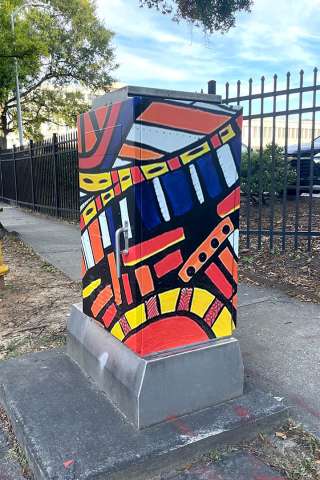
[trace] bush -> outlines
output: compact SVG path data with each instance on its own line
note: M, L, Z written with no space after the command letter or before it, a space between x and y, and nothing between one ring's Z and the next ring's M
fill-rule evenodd
M261 160L259 151L251 151L250 158L250 178L248 178L249 174L249 152L242 153L241 180L241 191L250 195L254 202L262 191L262 202L266 203L266 197L272 193L272 187L274 184L274 193L277 195L282 195L285 185L285 177L286 173L285 166L285 159L284 148L277 145L272 146L271 144L266 146L262 153ZM296 172L289 161L287 161L287 185L295 184L296 180Z

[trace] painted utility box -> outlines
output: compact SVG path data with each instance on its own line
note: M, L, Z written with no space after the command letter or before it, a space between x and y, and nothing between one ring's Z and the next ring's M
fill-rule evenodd
M141 357L181 347L231 336L236 324L237 306L237 269L239 226L241 137L242 110L223 105L210 95L202 95L203 99L194 98L194 94L170 95L170 92L129 87L104 96L92 110L81 115L78 120L82 252L83 298L83 312L101 323L111 334Z

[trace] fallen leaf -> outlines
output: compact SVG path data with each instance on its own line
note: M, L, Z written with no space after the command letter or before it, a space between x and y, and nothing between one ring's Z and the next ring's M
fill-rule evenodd
M283 432L277 432L276 431L275 436L284 440L287 439L287 435Z

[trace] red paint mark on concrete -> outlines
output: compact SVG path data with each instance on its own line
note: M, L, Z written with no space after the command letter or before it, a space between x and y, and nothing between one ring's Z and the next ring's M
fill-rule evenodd
M258 475L260 476L256 476L255 475L254 480L284 480L284 477L277 476L263 475Z
M72 465L74 464L74 460L68 460L64 462L63 463L63 464L65 468L66 469L67 469Z
M248 418L250 417L250 413L249 413L248 409L245 408L240 405L236 405L233 407L236 414L238 416L242 418Z
M308 405L304 398L298 395L290 395L290 398L301 407L316 418L320 418L320 411L319 411Z
M175 416L169 416L171 417L167 417L167 421L172 422L177 429L179 431L184 434L189 436L193 436L194 434L193 432L185 422Z

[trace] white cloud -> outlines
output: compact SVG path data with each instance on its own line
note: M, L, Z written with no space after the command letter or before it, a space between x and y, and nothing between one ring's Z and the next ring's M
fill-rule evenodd
M213 78L222 83L228 80L232 82L238 79L247 80L250 76L259 79L263 73L268 77L268 83L272 78L272 74L276 72L283 76L288 69L297 72L303 67L308 72L316 63L319 56L319 36L316 11L320 4L320 0L311 1L307 0L255 0L252 13L238 15L236 28L224 35L218 33L207 37L199 30L184 23L177 24L153 10L139 8L139 0L97 0L100 15L104 18L108 26L116 33L115 42L118 61L121 65L117 75L121 81L128 83L143 83L147 85L170 86L174 88L188 88L192 90L204 88L207 80Z

